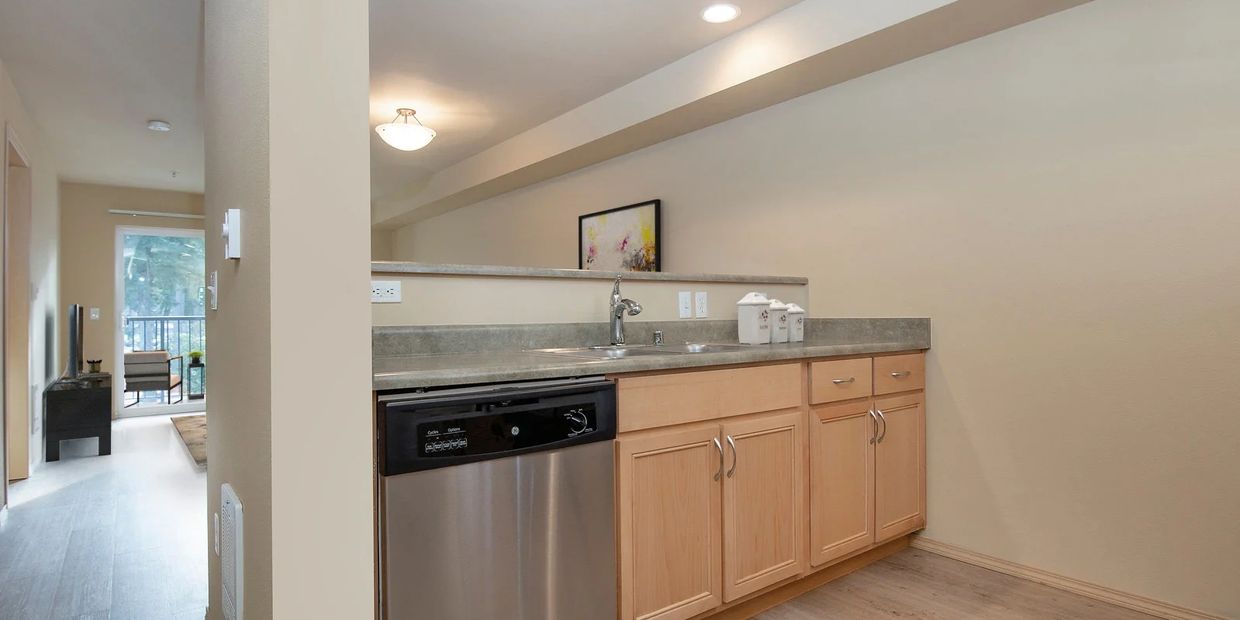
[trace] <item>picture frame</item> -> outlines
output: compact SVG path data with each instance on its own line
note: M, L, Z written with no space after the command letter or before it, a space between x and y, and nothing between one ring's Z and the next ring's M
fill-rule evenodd
M637 271L656 272L661 271L661 241L660 237L661 199L654 199L578 216L578 269L610 271Z

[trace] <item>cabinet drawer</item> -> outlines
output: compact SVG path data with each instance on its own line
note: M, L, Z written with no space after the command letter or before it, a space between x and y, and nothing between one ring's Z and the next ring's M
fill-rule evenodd
M818 404L867 397L872 394L872 360L869 358L815 362L811 364L811 403Z
M766 411L798 407L801 402L801 365L797 363L775 365L617 378L618 432L625 432Z
M923 389L925 385L924 368L924 353L877 357L873 361L874 387L874 394L885 394Z

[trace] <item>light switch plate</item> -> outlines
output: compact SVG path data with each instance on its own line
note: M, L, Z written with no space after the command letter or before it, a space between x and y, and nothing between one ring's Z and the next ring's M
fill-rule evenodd
M218 310L218 271L213 271L209 274L208 285L206 288L209 298L209 306L212 311Z
M692 308L691 291L680 291L678 294L678 310L679 318L685 319L692 317Z
M399 303L402 301L401 282L394 280L372 280L372 295L371 299L372 303Z
M695 314L696 318L706 318L708 315L708 295L706 291L695 292Z

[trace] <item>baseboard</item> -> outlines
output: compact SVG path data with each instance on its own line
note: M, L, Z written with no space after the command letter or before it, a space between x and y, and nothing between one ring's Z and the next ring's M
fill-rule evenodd
M910 543L912 547L1001 573L1017 577L1169 620L1230 620L1223 617L1094 584L975 552L953 545L915 535Z

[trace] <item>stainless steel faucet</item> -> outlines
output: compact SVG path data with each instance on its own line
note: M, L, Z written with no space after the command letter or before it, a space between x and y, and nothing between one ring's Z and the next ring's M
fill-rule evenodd
M641 305L633 300L622 297L620 290L621 276L616 276L610 300L610 323L611 345L625 345L624 328L624 316L626 312L631 316L639 314L642 310Z

